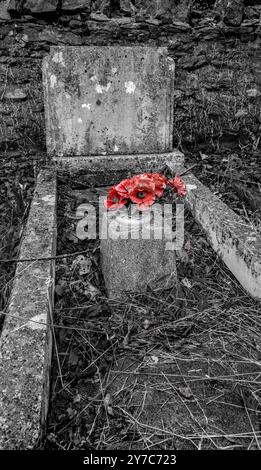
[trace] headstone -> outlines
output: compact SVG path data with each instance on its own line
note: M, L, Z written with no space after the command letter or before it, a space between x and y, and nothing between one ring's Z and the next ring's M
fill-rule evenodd
M167 48L110 46L106 47L52 47L50 55L44 60L43 71L45 94L47 150L50 155L74 157L88 155L160 153L172 150L174 61L168 56Z
M177 286L176 255L175 250L168 250L168 243L170 240L165 238L162 223L164 219L159 216L155 215L154 223L150 213L141 215L144 217L142 224L138 215L129 217L124 213L122 215L120 209L109 222L105 221L103 227L103 237L108 236L101 240L100 248L101 256L101 264L107 293L109 298L124 297L126 292L132 293L139 292L145 292L148 287L161 290ZM115 239L115 234L119 226L122 238ZM144 229L150 229L150 234L144 235Z

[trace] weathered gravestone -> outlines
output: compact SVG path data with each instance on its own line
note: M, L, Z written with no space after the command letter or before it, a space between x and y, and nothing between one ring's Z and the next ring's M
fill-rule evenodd
M107 46L109 47L52 47L50 56L44 61L43 74L45 90L47 140L48 154L64 156L127 154L161 153L172 150L174 71L174 61L168 57L167 48Z
M174 61L168 56L167 48L107 46L109 47L54 47L44 63L43 72L45 87L47 142L47 147L50 154L61 159L68 157L72 160L78 157L93 155L97 158L102 155L108 156L119 154L123 160L125 155L133 155L133 161L136 154L159 154L158 162L164 164L164 153L172 151L172 145L174 90ZM107 292L110 297L129 291L144 290L148 284L158 285L158 278L166 280L160 285L167 287L176 283L176 262L174 250L166 251L166 242L163 231L161 237L155 240L150 238L143 239L141 230L137 229L136 219L127 217L125 223L130 225L130 239L112 238L108 231L108 238L101 241L101 260ZM150 172L152 168L144 166L143 171ZM133 165L133 174L137 173Z

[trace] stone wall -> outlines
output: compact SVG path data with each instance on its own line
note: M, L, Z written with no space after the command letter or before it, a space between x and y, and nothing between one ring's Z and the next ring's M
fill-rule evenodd
M250 142L257 149L261 125L261 54L260 49L261 27L260 19L261 7L260 0L93 0L0 0L0 151L14 153L24 151L33 153L45 150L44 114L41 72L41 60L48 52L51 45L90 45L129 44L168 45L170 54L176 61L175 116L174 121L174 145L183 149L232 148L239 143L245 145Z

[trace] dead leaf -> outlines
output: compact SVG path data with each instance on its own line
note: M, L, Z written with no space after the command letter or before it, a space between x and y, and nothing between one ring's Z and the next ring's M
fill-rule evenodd
M248 89L246 92L249 98L250 97L254 97L258 96L259 92L256 88L251 88L253 89Z
M75 233L73 232L68 232L66 235L66 239L73 242L74 243L78 243L79 241L79 240Z
M88 283L87 283L85 287L85 289L84 294L90 297L90 300L94 300L98 295L102 295L101 294L100 290L93 285L94 284Z
M152 357L151 355L151 359L156 365L159 361L159 358L158 357L153 355Z
M240 110L235 114L235 118L240 118L245 116L249 113L248 112L246 109L242 109Z
M185 398L189 399L193 397L193 393L192 393L190 388L188 387L179 387L177 390L179 394Z
M88 320L89 319L95 317L100 316L103 310L103 305L99 303L96 304L92 305L87 309Z
M92 264L92 262L90 258L86 258L86 257L82 255L78 255L74 260L72 264L73 266L78 268L79 270L79 274L82 275L89 274L91 270Z
M78 393L77 393L73 400L73 403L79 403L81 400L81 395Z
M108 393L107 393L104 398L104 403L105 409L106 409L108 414L112 416L114 416L114 414L111 404L112 406L111 395Z
M67 407L67 412L70 419L72 419L77 413L77 411L72 409L70 406L68 409Z
M199 152L200 154L201 159L204 160L208 158L209 156L201 152Z
M192 288L192 284L190 280L188 278L184 277L181 281L182 284L186 287L190 289Z
M79 361L79 357L74 351L70 351L68 362L70 366L75 366L77 365Z
M189 257L186 251L187 250L181 249L179 250L177 250L176 253L177 256L180 260L182 262L185 264L187 264L189 261Z
M57 285L55 288L55 291L58 296L61 296L63 293L63 287L61 285Z

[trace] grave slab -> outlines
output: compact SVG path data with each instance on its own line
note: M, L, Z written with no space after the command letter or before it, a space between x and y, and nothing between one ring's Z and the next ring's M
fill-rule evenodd
M174 76L175 68L173 59L168 56L167 47L133 46L82 47L57 46L51 48L50 54L43 60L43 78L45 97L47 143L47 151L51 155L76 157L83 155L160 153L172 150L174 87Z
M41 435L47 415L49 395L49 382L52 348L52 335L51 328L54 285L54 260L21 262L17 264L10 301L0 340L0 449L13 450L33 449ZM19 260L51 257L55 256L56 244L56 176L54 170L43 170L39 175L28 219L21 242Z

